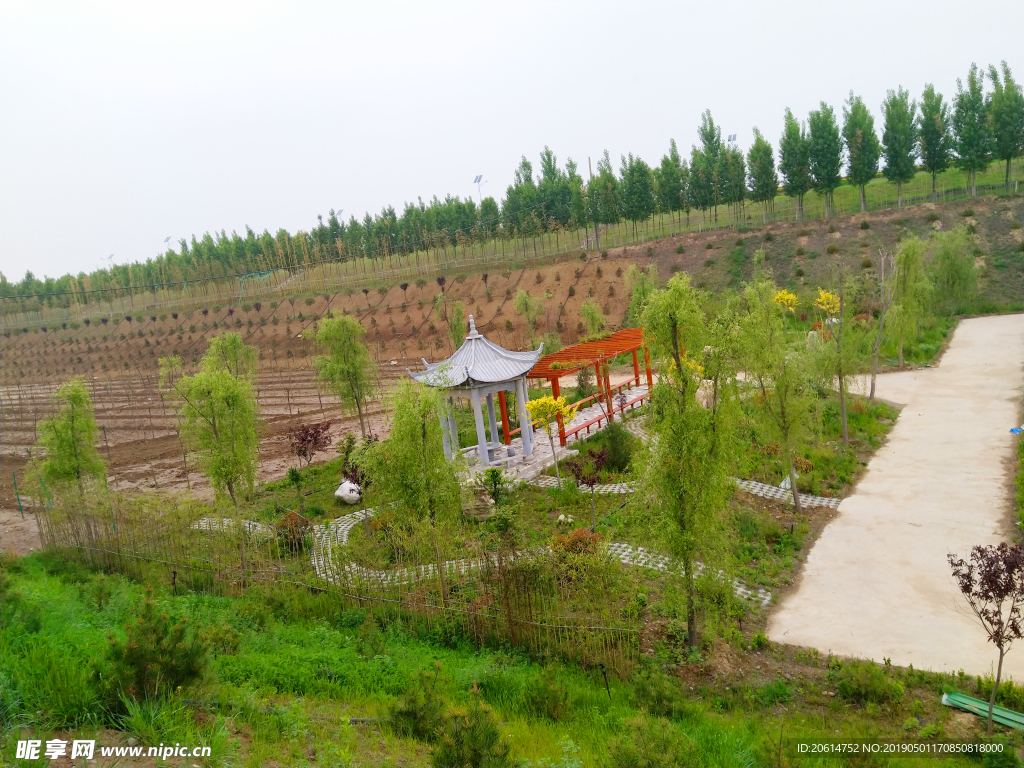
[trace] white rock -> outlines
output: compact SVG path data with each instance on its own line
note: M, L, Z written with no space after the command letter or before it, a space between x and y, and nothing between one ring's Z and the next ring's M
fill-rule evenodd
M361 499L361 488L356 484L346 480L340 484L334 495L338 498L349 504L357 504Z

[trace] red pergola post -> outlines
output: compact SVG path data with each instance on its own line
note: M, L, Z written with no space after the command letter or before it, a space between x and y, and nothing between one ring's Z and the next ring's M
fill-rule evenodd
M598 391L597 396L598 402L604 403L607 408L604 396L603 379L601 369L600 361L595 361L593 365L595 372L595 381Z
M602 365L604 372L603 378L601 382L605 396L605 401L609 424L613 421L614 402L611 395L610 380L610 366L606 365ZM602 357L602 363L604 363L603 355Z
M644 360L646 376L649 388L653 388L653 380L650 361L649 350L644 346Z
M566 446L565 426L560 413L556 418L558 426L559 436L559 442L562 447ZM554 399L560 397L560 386L557 374L554 378L550 379Z
M511 444L510 424L507 410L506 395L505 391L498 392L501 415L503 432L503 439L506 446Z
M638 359L637 350L633 348L632 352L632 356L634 375L635 385L639 385L640 381L640 377Z

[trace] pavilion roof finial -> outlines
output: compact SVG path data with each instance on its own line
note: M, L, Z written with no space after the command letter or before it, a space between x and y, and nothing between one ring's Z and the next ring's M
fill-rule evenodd
M480 336L475 325L474 317L471 313L469 316L469 332L466 338L479 338Z

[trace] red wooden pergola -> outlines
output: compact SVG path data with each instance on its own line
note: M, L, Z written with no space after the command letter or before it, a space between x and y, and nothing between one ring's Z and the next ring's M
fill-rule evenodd
M545 379L550 381L553 397L560 397L559 379L588 367L594 367L599 393L576 402L582 408L595 399L603 405L604 413L567 431L561 419L558 419L560 445L565 447L568 438L585 430L589 435L592 429L600 428L602 421L613 421L614 413L638 406L646 398L653 383L649 354L643 343L642 329L624 329L600 340L577 344L540 358L527 375L527 379ZM611 388L606 362L625 353L632 353L634 377ZM615 396L641 384L638 352L642 349L648 392L615 404ZM507 445L519 430L509 431L504 393L500 393L499 398L505 428L504 439Z

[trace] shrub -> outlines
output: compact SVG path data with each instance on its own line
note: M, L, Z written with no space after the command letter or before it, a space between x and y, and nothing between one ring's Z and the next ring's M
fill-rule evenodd
M751 641L751 647L758 650L762 650L770 647L770 642L766 636L762 631L758 631L753 637Z
M607 259L608 255L608 254L607 250L602 250L601 253L601 258L603 259Z
M677 245L675 249L675 253L680 254L686 253L685 252L685 246L681 244Z
M609 284L608 287L608 296L610 297L614 297L615 295L615 289L614 285Z
M871 258L866 257L861 260L861 268L866 269L873 268L874 264Z
M599 278L603 277L603 272L600 266L596 266L596 276Z
M901 701L904 695L903 684L893 679L880 667L871 661L834 662L828 678L836 684L837 693L843 698L858 703L869 703L882 704Z
M705 247L707 251L708 250L712 250L714 248L714 244L710 242L708 242Z
M625 723L625 730L628 735L612 744L610 750L610 764L616 766L643 768L655 768L659 766L684 766L717 764L705 760L703 755L699 755L697 747L693 740L678 733L669 721L663 718L652 720L645 718L635 718Z
M469 705L461 709L453 709L441 734L441 740L431 756L431 764L436 768L460 768L467 766L486 768L501 768L512 765L510 758L511 747L501 736L497 722L490 707L482 700L477 686L474 682Z
M633 692L637 705L653 716L672 718L682 710L683 701L677 681L657 668L653 667L639 672L633 678Z
M670 273L675 274L682 270L681 264L675 263L670 266Z
M795 255L800 256L804 255L805 254L805 250L801 247L797 247L795 251Z
M789 701L792 697L792 689L784 680L778 680L771 683L766 684L758 688L755 694L755 698L760 705L766 707Z
M974 216L974 212L973 208L969 207L967 209L966 207L962 213L963 218L964 217L972 217Z
M767 232L763 237L763 241L766 242L770 242L774 241L775 237L773 233L771 232Z
M930 223L941 220L938 213L933 210L926 215L925 220Z
M552 538L550 545L556 573L559 581L563 586L570 587L586 580L601 562L604 554L604 545L603 536L586 528L578 528L566 535L557 535ZM575 495L579 495L579 489L571 483L564 483L563 486L570 486L575 490ZM563 492L569 489L562 487Z
M604 431L604 441L608 452L605 466L612 470L622 472L627 469L632 458L634 447L634 439L619 420L608 425Z
M623 274L623 271L621 267L616 268L616 277L617 277L621 278Z
M831 235L831 233L835 233L835 228L833 224L830 224L828 228L828 231Z
M839 248L838 244L834 243L829 243L826 249L827 253L832 254L839 252Z
M392 726L397 733L424 741L433 742L437 740L444 724L445 707L443 693L449 679L440 676L441 663L436 661L434 671L418 670L413 678L413 683L391 708L390 715Z
M153 602L151 588L147 585L141 612L134 622L129 622L126 627L126 638L123 642L110 634L108 656L110 667L107 674L107 680L113 691L134 699L154 697L163 692L170 692L181 686L186 686L198 679L204 672L207 660L207 648L198 631L189 626L187 618L181 617L175 622L164 612L158 612Z
M529 680L525 692L525 703L528 711L535 716L557 721L569 713L571 701L567 687L560 681L555 666L550 664L541 672Z
M866 220L862 220L859 225L862 230L866 230L870 229L870 223Z
M797 277L801 277L805 274L804 270L800 267L798 265L794 271L794 275Z
M570 286L568 290L568 296L572 297L573 296L574 296L576 292L574 286Z

